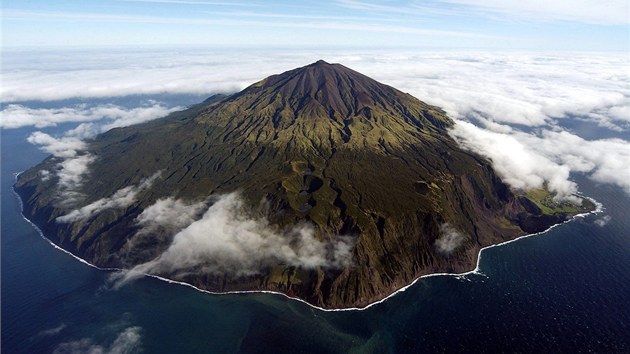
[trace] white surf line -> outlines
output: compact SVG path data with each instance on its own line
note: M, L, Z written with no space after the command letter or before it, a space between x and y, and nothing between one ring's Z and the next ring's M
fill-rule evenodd
M158 275L143 273L141 275L158 279L165 282L189 287L203 293L215 295L246 294L267 294L280 295L292 300L298 301L307 305L312 308L326 312L359 311L366 310L387 300L397 294L405 291L422 279L440 276L451 276L460 279L462 279L469 275L475 274L485 276L480 270L480 264L482 252L487 249L504 245L528 237L540 235L545 233L556 227L591 214L601 213L604 209L603 205L592 198L580 195L579 196L592 202L596 205L596 209L593 211L574 215L573 217L559 224L555 224L543 231L536 233L524 235L514 239L481 248L478 254L476 266L473 270L461 273L433 273L420 276L415 279L409 284L393 292L384 298L369 304L364 307L351 307L335 309L330 309L319 307L299 298L290 296L284 293L267 290L255 290L239 291L215 292L199 288L191 284L166 278ZM57 245L45 236L41 230L34 223L24 216L23 209L23 203L19 195L12 189L18 199L20 204L22 217L36 229L42 238L52 245L55 248L71 256L81 262L89 266L102 271L128 272L130 270L118 268L104 268L96 266L66 250ZM20 173L16 173L16 180Z
M46 241L55 248L71 256L82 263L99 270L109 271L122 270L117 268L104 268L96 266L66 250L56 244L45 236L41 229L34 223L24 215L24 205L22 200L18 193L12 187L12 191L18 200L20 207L20 213L23 219L29 223L39 234ZM18 177L22 173L23 172L15 173L16 182Z

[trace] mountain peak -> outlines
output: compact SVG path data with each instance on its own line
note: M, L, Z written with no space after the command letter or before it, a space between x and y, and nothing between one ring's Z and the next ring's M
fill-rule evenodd
M352 128L366 132L376 128L384 132L396 126L410 133L422 130L441 130L451 124L440 109L429 105L409 95L340 64L331 64L323 60L319 60L311 64L271 76L252 85L243 91L229 98L228 103L221 108L239 112L240 119L250 120L266 117L270 119L264 121L273 124L274 133L292 126L315 123L321 127L317 132L308 131L312 134L321 134L322 140L327 140L331 130L345 129L347 133L332 134L342 136L348 141L351 129L347 124L352 124ZM231 116L227 111L223 116Z
M307 66L318 66L333 65L321 59L317 61Z

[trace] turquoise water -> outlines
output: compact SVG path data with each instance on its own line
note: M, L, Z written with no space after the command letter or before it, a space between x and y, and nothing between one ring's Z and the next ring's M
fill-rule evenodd
M2 130L1 220L2 353L44 353L76 350L130 348L131 352L162 353L285 353L308 352L319 353L456 352L630 352L630 198L618 188L595 184L577 176L581 191L602 203L606 209L602 214L588 216L553 229L549 232L483 251L480 265L482 274L471 274L464 277L442 276L422 279L406 291L364 311L324 312L284 297L270 294L209 295L187 287L150 278L143 278L119 290L109 290L108 272L92 268L53 247L21 216L18 198L11 192L15 173L39 162L46 156L24 140L31 129ZM611 216L610 222L601 228L593 222L605 215ZM129 339L122 334L132 331L138 336Z

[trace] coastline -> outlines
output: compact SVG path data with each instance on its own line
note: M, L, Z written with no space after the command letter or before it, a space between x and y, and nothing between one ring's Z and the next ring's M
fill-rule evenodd
M168 283L181 285L189 287L203 293L214 295L247 294L266 294L281 295L288 299L301 302L315 309L326 312L359 311L366 310L374 306L384 302L397 294L405 291L422 279L431 277L444 276L450 276L461 279L468 275L475 274L486 276L480 270L480 264L482 252L487 249L504 245L524 238L543 234L558 226L568 223L578 218L582 218L588 215L601 213L604 209L603 205L592 198L578 194L582 198L589 200L596 206L595 210L584 213L576 214L569 219L557 224L551 226L545 230L535 233L523 235L513 239L481 248L478 253L475 268L469 271L460 273L436 273L426 274L418 277L408 284L392 292L384 298L373 302L363 307L329 308L323 308L312 304L302 299L290 296L284 293L266 290L250 290L219 292L215 292L199 288L191 284L166 278L158 275L143 273L142 275L154 278ZM127 272L127 269L117 268L105 268L94 265L69 251L62 248L46 237L40 228L24 215L24 205L22 199L12 186L12 191L17 198L19 203L21 216L25 220L38 232L40 236L55 248L71 256L80 262L98 270L113 272ZM14 174L16 180L22 172Z

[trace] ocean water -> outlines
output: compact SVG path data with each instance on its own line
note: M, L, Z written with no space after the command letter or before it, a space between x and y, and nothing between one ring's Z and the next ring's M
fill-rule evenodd
M15 174L41 161L46 155L25 141L32 129L1 130L1 303L1 353L40 353L84 351L166 353L327 353L540 352L592 353L607 352L630 352L630 198L621 189L608 185L598 185L581 176L574 176L582 192L603 204L604 212L577 219L547 232L482 251L479 275L425 277L406 290L364 311L325 312L279 295L267 294L209 295L187 287L145 277L118 290L109 289L108 272L92 268L50 245L21 215L19 201L12 191ZM601 227L594 222L606 216L610 220Z

